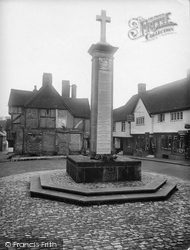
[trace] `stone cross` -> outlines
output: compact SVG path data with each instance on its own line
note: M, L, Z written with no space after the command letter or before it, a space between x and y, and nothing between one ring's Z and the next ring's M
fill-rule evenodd
M106 12L105 10L101 10L101 16L99 15L96 16L96 21L100 21L101 23L101 35L100 42L102 43L106 43L106 22L110 22L109 23L111 22L111 18L106 16Z

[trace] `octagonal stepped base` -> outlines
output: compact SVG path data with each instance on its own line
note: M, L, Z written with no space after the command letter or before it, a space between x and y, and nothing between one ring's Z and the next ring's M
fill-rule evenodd
M80 205L86 205L84 206L117 203L135 202L142 201L153 201L164 200L170 196L177 188L176 185L164 179L157 179L153 181L147 185L143 187L131 187L113 188L109 188L89 189L81 187L76 186L64 186L58 185L53 183L50 176L47 174L39 176L35 176L31 178L30 189L30 193L32 197L36 197L54 200Z

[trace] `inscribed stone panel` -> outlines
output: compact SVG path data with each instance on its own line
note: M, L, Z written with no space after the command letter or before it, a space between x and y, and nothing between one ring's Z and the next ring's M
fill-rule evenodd
M107 71L99 70L98 94L98 107L97 128L97 146L96 150L97 154L110 154L111 152L111 112L112 112L111 108L112 96L111 97L112 91L112 86L111 82L112 80L112 76L110 71Z

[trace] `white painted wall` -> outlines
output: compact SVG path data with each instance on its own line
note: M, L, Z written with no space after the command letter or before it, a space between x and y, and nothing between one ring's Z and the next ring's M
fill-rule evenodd
M131 123L131 133L134 134L144 134L146 132L153 133L153 123L152 119L149 115L144 104L140 98L136 106L134 113L135 117L135 121ZM145 124L143 125L137 125L136 122L136 118L141 117L145 116Z
M183 111L183 120L171 121L171 117L170 113L165 113L165 121L163 122L158 122L158 114L154 115L151 118L149 115L144 104L140 98L135 109L134 113L135 117L135 121L131 123L131 125L127 122L125 123L126 125L125 133L121 131L121 122L116 122L116 132L113 132L113 136L116 137L131 137L130 133L131 134L144 134L145 132L154 133L158 133L177 132L181 130L186 130L185 128L185 124L190 124L190 110ZM136 119L137 117L141 117L144 116L145 118L145 124L143 125L136 125Z
M130 132L130 124L127 122L125 122L125 132L122 132L121 130L122 122L116 122L116 129L115 133L113 130L113 137L125 137L123 138L127 137L131 137Z
M190 110L185 110L187 111L183 111L183 119L181 120L171 121L171 117L170 113L165 113L165 121L161 122L158 122L158 116L157 114L153 116L153 127L154 133L167 132L178 132L180 130L187 130L184 128L186 123L190 124Z

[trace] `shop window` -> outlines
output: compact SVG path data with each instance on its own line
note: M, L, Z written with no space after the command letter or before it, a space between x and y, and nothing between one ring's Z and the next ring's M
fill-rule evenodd
M177 153L178 145L178 143L177 136L174 136L173 139L172 151L175 153Z
M179 143L179 149L184 149L185 147L185 143L184 136L180 136Z
M171 135L167 136L169 135L162 135L161 140L161 149L170 150L171 150L172 144L172 139Z
M172 137L170 136L168 136L168 149L170 149L171 151L172 145Z
M185 153L185 149L186 145L185 137L184 135L180 135L178 136L174 136L173 139L172 148L172 152L175 153L183 154Z
M166 136L162 135L161 140L161 149L165 149L165 137Z

